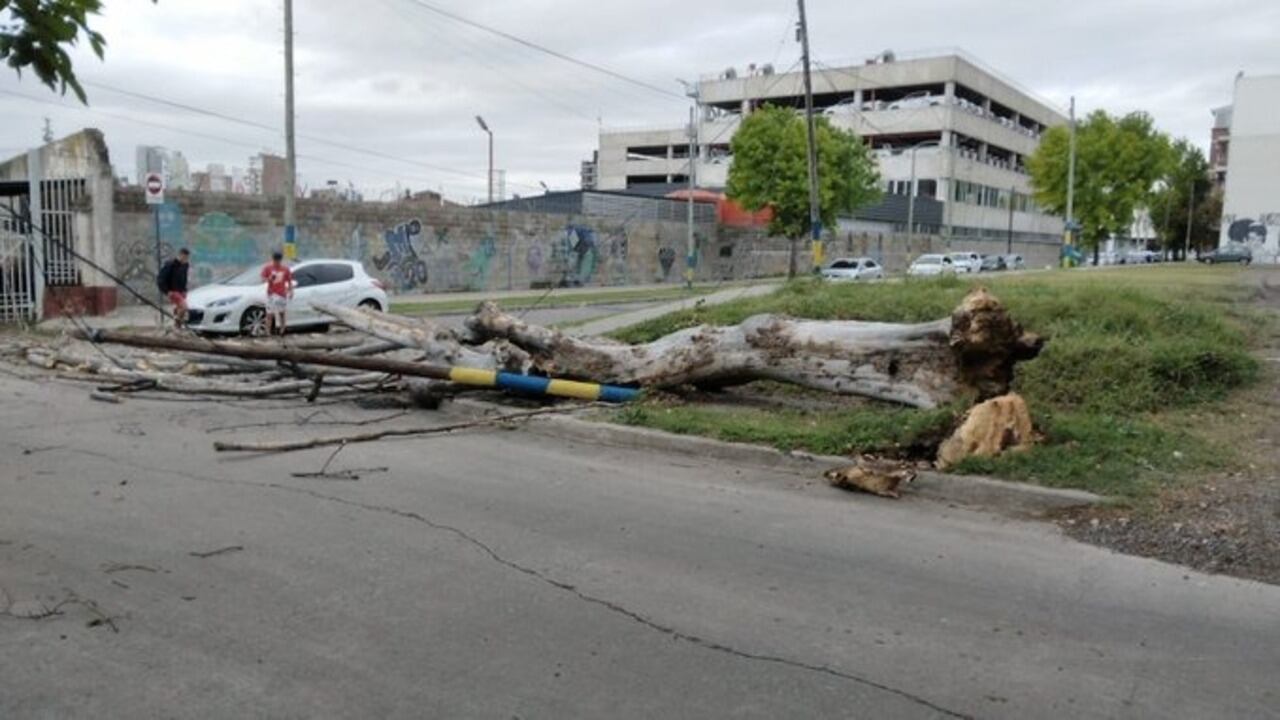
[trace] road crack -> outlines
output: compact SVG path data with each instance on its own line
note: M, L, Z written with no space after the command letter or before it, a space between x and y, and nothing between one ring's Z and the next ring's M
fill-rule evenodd
M925 698L874 680L828 666L762 653L747 651L713 640L685 632L654 620L617 602L587 593L572 584L555 579L534 568L522 564L503 556L486 543L458 527L434 521L419 513L387 506L364 503L307 489L276 483L267 483L263 486L310 496L314 498L373 512L383 513L415 521L435 530L449 533L477 549L496 563L574 596L581 601L596 605L652 630L705 649L730 655L742 659L773 664L823 674L892 694L951 718L973 720L974 716L941 706Z

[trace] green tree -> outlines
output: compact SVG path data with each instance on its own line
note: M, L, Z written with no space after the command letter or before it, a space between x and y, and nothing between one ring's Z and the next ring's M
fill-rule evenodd
M1092 113L1077 126L1077 153L1074 206L1075 219L1081 226L1082 246L1093 249L1096 260L1100 244L1111 235L1125 233L1133 221L1135 210L1148 206L1156 182L1167 175L1173 162L1173 153L1167 136L1157 131L1149 114L1137 112L1118 118L1100 110ZM1051 212L1066 216L1069 154L1069 128L1058 125L1046 133L1038 149L1027 161L1037 203Z
M74 72L67 48L76 46L82 33L98 59L103 58L106 42L102 35L89 26L90 17L101 13L102 0L0 0L0 59L20 74L24 68L30 68L41 82L51 89L65 94L68 88L83 102L87 103L87 97Z
M1185 257L1184 250L1199 249L1217 245L1217 240L1221 202L1210 180L1208 163L1200 149L1185 139L1180 139L1172 145L1173 160L1168 171L1150 201L1149 211L1163 250L1174 250L1175 255ZM1189 214L1191 221L1190 242L1187 246L1187 227Z
M799 239L811 232L810 221L806 126L803 118L791 109L767 106L752 113L744 119L732 142L733 161L728 176L726 195L750 211L772 208L770 232L789 238L794 249ZM878 168L866 144L853 132L833 127L824 116L816 123L819 176L820 219L823 226L834 228L838 215L877 201L880 196Z

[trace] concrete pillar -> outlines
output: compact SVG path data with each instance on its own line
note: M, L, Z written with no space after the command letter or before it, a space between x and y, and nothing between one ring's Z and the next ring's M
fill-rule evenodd
M956 85L954 81L947 81L944 86L944 96L947 104L951 104L954 100L956 96Z
M864 94L862 89L856 89L854 93L853 101L856 109L860 110L862 105L863 101Z
M984 161L987 159L988 155L989 144L985 142L982 142L979 147L978 156L980 160Z

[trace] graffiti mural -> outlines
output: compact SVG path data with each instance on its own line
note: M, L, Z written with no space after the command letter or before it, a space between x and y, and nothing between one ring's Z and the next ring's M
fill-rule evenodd
M493 259L496 254L496 242L492 235L486 234L472 253L467 263L468 289L474 291L488 289L489 277Z
M559 276L561 286L574 287L588 284L594 277L600 258L599 249L594 229L584 226L568 225L560 243L553 249L552 264Z
M1243 244L1251 250L1255 262L1274 263L1280 260L1280 213L1262 213L1257 218L1228 215L1223 217L1223 225L1227 241Z
M195 271L197 281L201 284L211 282L217 277L232 273L264 260L264 254L259 248L259 243L250 233L243 229L233 217L222 211L203 214L191 229L191 237L188 246L192 253L192 266Z
M661 280L665 282L669 281L677 256L676 251L669 246L662 246L658 252L658 260L661 273Z
M423 233L420 220L414 219L396 226L393 230L384 231L384 240L387 248L382 254L374 257L373 262L376 269L385 273L395 288L403 292L418 289L428 282L428 270L426 262L420 257L412 242Z
M606 282L611 285L622 285L629 284L628 258L629 252L629 240L625 228L620 228L609 233Z

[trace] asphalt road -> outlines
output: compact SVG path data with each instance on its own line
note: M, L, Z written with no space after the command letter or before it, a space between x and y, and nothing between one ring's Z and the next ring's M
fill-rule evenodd
M353 482L290 477L290 470L317 470L332 451L245 458L215 457L210 442L219 437L290 437L356 430L323 422L372 419L389 413L335 405L315 409L278 401L204 403L131 400L119 406L92 402L83 386L0 378L0 718L683 718L1059 718L1280 718L1280 588L1205 575L1068 541L1052 527L909 500L897 502L843 495L810 478L726 464L561 442L515 430L349 446L330 468L387 467ZM442 422L445 416L416 413L377 426ZM287 422L284 426L222 430L226 425Z

